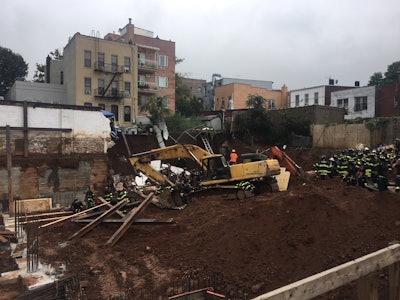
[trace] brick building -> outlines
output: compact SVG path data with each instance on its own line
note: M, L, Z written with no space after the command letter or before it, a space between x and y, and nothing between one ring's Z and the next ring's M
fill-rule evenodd
M64 50L63 57L58 60L47 59L46 70L46 83L64 84L66 91L66 104L92 106L98 106L113 113L118 124L122 126L128 126L137 120L138 116L142 114L141 107L152 97L163 97L167 100L165 104L171 111L175 111L175 42L164 40L154 36L153 32L133 26L129 18L129 23L119 30L119 34L111 33L106 34L104 39L96 36L88 36L77 33L70 39Z

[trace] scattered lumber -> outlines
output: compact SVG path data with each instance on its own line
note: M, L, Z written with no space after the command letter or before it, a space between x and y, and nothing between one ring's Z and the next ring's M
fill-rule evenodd
M103 204L105 203L98 205L80 212L78 213L63 217L59 218L59 219L49 223L39 226L39 228L43 228L60 222L73 218L77 216L85 214L90 211L97 209L106 205L107 204Z
M146 198L139 206L134 208L130 211L127 214L126 219L122 225L120 227L114 234L106 243L105 245L110 245L112 246L116 244L116 243L123 235L128 229L133 222L134 224L134 217L138 215L141 211L143 211L146 206L151 202L151 198L153 197L154 193L150 193Z

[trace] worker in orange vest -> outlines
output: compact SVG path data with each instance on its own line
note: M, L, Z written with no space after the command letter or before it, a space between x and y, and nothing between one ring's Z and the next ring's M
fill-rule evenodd
M229 163L232 164L236 164L238 159L238 154L237 154L235 149L232 149L230 156L230 160Z

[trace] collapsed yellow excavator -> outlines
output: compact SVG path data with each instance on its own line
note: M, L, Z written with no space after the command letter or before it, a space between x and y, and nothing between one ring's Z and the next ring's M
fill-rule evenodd
M253 185L255 194L264 192L277 190L277 182L275 176L280 174L280 165L278 160L274 159L259 159L256 157L246 157L246 162L235 164L229 164L223 155L219 154L212 154L198 146L189 144L177 144L172 146L150 150L142 153L134 154L130 157L130 162L135 169L145 174L153 182L163 186L167 185L174 188L176 183L172 181L151 166L150 161L159 160L163 161L177 159L189 159L195 162L200 167L201 173L199 185L196 189L196 192L217 188L226 190L235 194L237 198L243 198L247 196L238 186L239 182L248 181ZM178 202L175 196L174 203Z

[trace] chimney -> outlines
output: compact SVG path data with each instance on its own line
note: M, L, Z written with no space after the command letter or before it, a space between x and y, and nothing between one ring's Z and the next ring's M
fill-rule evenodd
M355 81L355 84L353 84L357 87L361 86L360 85L360 82L359 81Z
M334 79L329 79L329 85L334 85Z
M133 19L129 18L129 24L131 24L131 20Z

